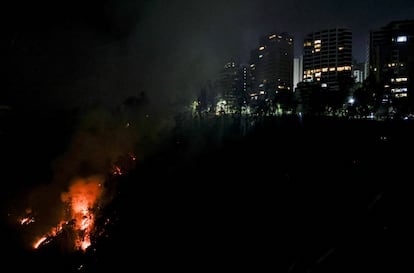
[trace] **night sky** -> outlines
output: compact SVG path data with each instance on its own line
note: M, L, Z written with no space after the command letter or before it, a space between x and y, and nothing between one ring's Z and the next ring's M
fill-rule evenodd
M140 1L126 0L76 1L14 1L1 10L4 30L2 34L3 56L6 72L6 86L2 94L3 103L28 101L48 105L81 106L97 104L117 105L127 97L145 92L159 109L170 109L192 100L199 91L209 80L213 80L224 63L231 59L247 63L250 50L258 46L258 37L274 31L291 33L295 38L295 56L300 54L304 35L310 32L338 26L348 27L353 31L354 57L363 62L365 55L368 30L378 28L393 20L413 19L414 3L409 0L381 1L329 1L325 0L309 1L296 0L288 1L272 1L268 0L250 1Z

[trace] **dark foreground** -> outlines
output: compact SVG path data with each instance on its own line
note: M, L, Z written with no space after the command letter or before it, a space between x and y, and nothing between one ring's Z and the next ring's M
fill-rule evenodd
M103 238L86 253L63 254L52 248L41 251L29 251L22 247L16 231L7 226L4 230L6 259L4 264L19 270L39 272L128 272L141 270L155 272L164 271L195 272L203 270L216 271L244 270L258 272L268 271L279 272L413 272L412 256L413 230L412 218L414 205L410 185L413 166L414 136L412 123L314 119L279 118L260 121L252 130L241 135L239 126L234 126L232 122L219 120L179 128L151 155L141 162L126 176L120 178L118 195L105 211L117 221L108 228L108 236Z

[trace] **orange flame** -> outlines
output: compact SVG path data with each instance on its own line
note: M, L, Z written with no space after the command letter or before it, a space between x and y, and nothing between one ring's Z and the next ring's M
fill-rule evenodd
M74 245L76 249L86 250L91 244L91 233L93 232L95 215L94 214L97 204L97 203L101 197L103 191L102 186L103 178L99 176L93 176L86 178L79 178L73 181L72 185L70 187L68 192L62 193L61 199L67 206L67 213L57 226L52 228L48 233L32 244L35 249L39 248L44 243L48 242L47 239L58 235L62 231L65 226L71 229L74 234ZM22 219L22 224L26 222L27 220Z
M102 194L102 185L103 179L100 177L95 176L84 179L77 179L70 187L68 192L61 195L62 201L68 204L70 209L70 219L74 221L73 229L75 232L76 237L75 242L75 247L84 250L91 245L91 232L93 231L94 223L94 209L98 200Z
M100 176L92 176L85 178L78 178L72 181L69 191L61 194L61 200L66 204L66 213L62 218L59 224L54 227L46 234L36 240L32 247L36 249L50 242L52 238L56 236L65 230L73 233L73 241L75 249L85 251L92 243L93 236L98 237L104 232L95 229L95 213L100 208L98 202L102 201L103 191L104 177ZM132 169L137 158L133 153L128 153L128 156L120 158L113 166L112 175L119 176L126 174L128 170ZM25 225L34 221L34 217L29 217L19 219L21 225ZM108 224L110 221L108 217L104 224ZM32 213L31 209L26 213Z
M44 236L39 239L33 244L33 248L37 249L47 238L47 236Z
M25 217L20 219L20 224L23 225L27 225L34 222L35 221L33 217Z

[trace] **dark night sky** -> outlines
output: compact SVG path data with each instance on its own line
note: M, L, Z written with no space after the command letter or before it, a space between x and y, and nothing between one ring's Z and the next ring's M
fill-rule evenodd
M232 58L242 62L247 61L250 50L258 45L259 36L275 31L291 33L295 38L295 55L300 55L304 35L310 32L338 26L348 27L353 31L354 57L360 61L364 60L365 48L368 31L383 26L393 20L413 19L414 4L412 0L377 1L373 0L357 0L339 1L317 0L313 1L293 0L288 1L274 0L187 1L99 0L85 1L75 0L71 1L34 1L28 2L14 1L6 8L2 8L2 20L6 30L2 36L7 70L5 91L2 99L6 101L16 99L56 105L86 105L92 103L118 104L128 96L136 95L143 91L147 93L154 105L162 109L193 98L209 79L213 79L218 71L226 61Z

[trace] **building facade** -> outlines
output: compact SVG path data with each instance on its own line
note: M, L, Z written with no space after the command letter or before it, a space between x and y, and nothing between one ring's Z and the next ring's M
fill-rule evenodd
M343 79L352 77L352 32L345 28L333 28L307 34L304 40L303 61L303 81L308 82L318 82L325 88L332 91L339 90L342 78Z
M239 64L234 61L230 61L224 65L222 70L219 72L219 76L216 87L217 87L217 96L216 100L217 104L215 107L218 114L230 114L241 113L243 109L247 104L247 100L250 92L251 86L251 81L250 66L243 64Z
M412 113L414 109L414 20L404 20L402 21L393 21L378 30L370 31L369 63L370 73L374 78L380 88L379 93L382 97L382 104L387 105L390 111L403 114Z
M250 96L253 100L263 98L270 99L280 92L293 92L293 55L294 51L293 42L293 37L287 33L283 33L275 33L264 36L259 39L259 47L251 51L250 67L252 78L252 84Z

